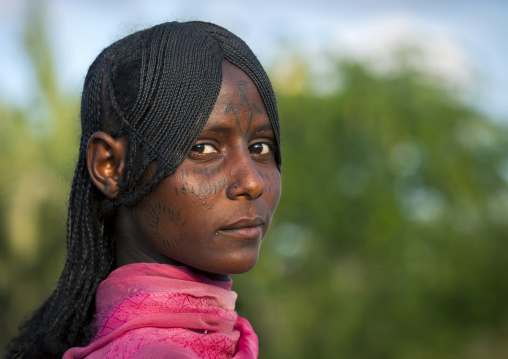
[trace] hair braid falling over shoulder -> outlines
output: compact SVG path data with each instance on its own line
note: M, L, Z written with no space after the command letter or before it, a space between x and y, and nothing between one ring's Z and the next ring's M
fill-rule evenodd
M115 245L112 221L118 206L131 206L144 196L165 177L173 173L184 160L209 117L220 91L222 78L222 61L227 60L242 69L255 83L262 97L279 146L279 123L275 98L269 79L256 57L243 41L230 32L214 24L199 22L178 23L174 22L158 25L123 38L102 51L90 67L85 80L81 105L81 122L82 130L78 160L72 183L68 208L66 240L67 255L62 273L55 290L42 306L33 313L32 317L20 326L20 334L9 343L7 358L44 358L61 357L68 348L87 345L92 335L91 324L96 289L115 266ZM98 131L104 131L115 137L125 136L128 140L127 156L118 196L115 200L107 198L93 185L89 175L86 160L87 143L91 135ZM281 163L280 150L275 157L280 170ZM146 178L149 164L151 177Z

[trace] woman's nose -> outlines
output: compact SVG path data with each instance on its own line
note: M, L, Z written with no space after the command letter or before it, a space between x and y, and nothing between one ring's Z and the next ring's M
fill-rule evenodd
M230 159L231 163L229 169L231 173L229 183L227 187L227 194L228 198L233 199L244 197L247 199L252 200L260 197L264 189L264 181L262 176L258 171L247 149L247 151Z

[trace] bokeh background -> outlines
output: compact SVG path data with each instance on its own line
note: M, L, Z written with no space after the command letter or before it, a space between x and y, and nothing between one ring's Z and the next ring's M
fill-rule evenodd
M265 65L273 81L279 103L283 145L283 195L271 229L263 246L259 263L253 271L234 278L238 312L250 320L260 338L260 358L348 358L383 359L508 358L508 97L508 3L494 0L476 1L341 1L161 1L0 0L0 355L22 318L42 303L55 286L64 260L66 203L78 145L80 89L88 67L101 49L128 33L163 21L196 19L216 22L244 38Z

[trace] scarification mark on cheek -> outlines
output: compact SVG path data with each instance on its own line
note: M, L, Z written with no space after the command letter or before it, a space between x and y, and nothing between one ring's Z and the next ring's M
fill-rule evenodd
M159 225L161 211L160 207L161 205L159 201L154 201L156 202L151 203L148 210L148 217L149 215L148 225L152 228L156 230L158 229L158 225Z
M180 223L180 210L175 210L167 206L158 200L154 200L149 206L149 217L151 221L150 223L157 227L160 222L161 217L166 218L172 221Z
M276 198L280 197L280 192L281 187L280 178L280 174L277 170L272 172L266 172L260 173L261 176L265 179L266 179L264 187L265 194L266 193Z
M264 192L275 197L281 196L280 195L280 187L272 185L265 185L264 188Z
M197 197L199 201L200 201L202 205L207 207L207 209L211 209L211 207L208 203L207 200L207 196L204 194L198 194Z
M187 186L184 184L183 183L179 189L176 184L174 188L174 189L177 196L183 195L181 196L186 196L187 190Z
M179 195L179 194L177 186L175 184L174 189L175 193L178 197ZM176 180L175 173L174 173L171 175L173 179L173 183L176 183ZM182 173L182 179L183 177L183 171Z
M210 195L211 194L215 194L223 189L225 189L226 183L226 179L221 179L221 180L211 183L203 183L199 184L198 188L198 192L201 194L206 194Z
M209 194L213 193L212 192L212 189L211 184L201 184L200 183L199 188L200 193Z
M175 240L170 240L165 231L161 230L161 225L162 227L164 221L167 220L171 221L177 224L182 228L185 226L186 221L180 221L180 210L175 210L165 205L159 201L156 200L149 204L148 215L148 224L152 229L162 243L166 246L174 248L179 245L179 241Z
M218 187L220 191L221 190L221 186L222 184L222 189L225 189L226 185L226 179L224 179L221 181L216 182L218 183Z
M278 171L274 171L272 172L260 172L260 175L266 179L270 181L276 180L274 181L280 181L280 174Z

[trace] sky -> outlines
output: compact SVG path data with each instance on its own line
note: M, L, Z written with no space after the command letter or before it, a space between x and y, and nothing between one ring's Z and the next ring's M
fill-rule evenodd
M167 21L201 20L214 22L225 27L245 40L264 64L268 67L276 58L284 58L290 48L312 63L317 74L327 71L323 54L333 54L339 57L351 57L368 62L381 72L393 65L393 51L402 45L413 45L423 49L417 65L453 84L469 89L469 99L497 120L508 122L508 33L508 0L451 0L447 1L427 0L317 0L310 1L282 0L235 1L231 0L188 0L184 1L166 0L87 0L46 0L44 13L48 21L51 44L55 53L60 83L65 92L79 94L87 69L99 52L114 41L136 30ZM33 99L34 85L30 67L20 41L30 0L0 0L0 99L23 106Z

